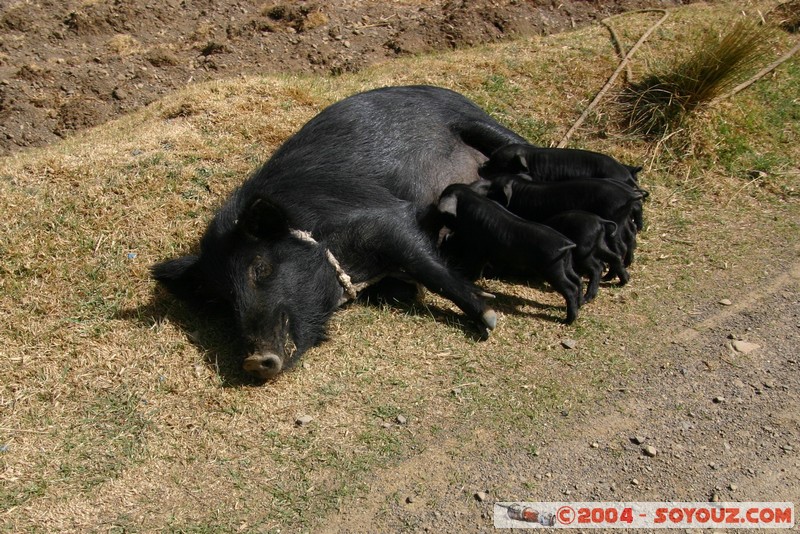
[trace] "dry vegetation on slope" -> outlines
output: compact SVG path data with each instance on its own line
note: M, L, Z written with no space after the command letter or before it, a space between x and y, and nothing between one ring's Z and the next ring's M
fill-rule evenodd
M797 311L800 62L794 58L762 83L701 115L667 143L649 144L618 134L612 106L601 106L573 145L604 151L630 163L644 163L643 184L652 191L632 282L624 288L605 287L573 327L558 324L560 299L542 288L485 280L486 288L499 295L500 326L488 342L473 342L450 304L430 296L410 310L351 305L334 316L328 342L307 354L301 367L260 388L239 373L230 325L222 319L201 317L157 291L146 273L151 263L189 249L225 196L290 134L327 104L359 90L388 84L431 83L462 91L533 142L557 141L616 66L617 55L603 27L405 60L340 78L276 77L224 80L189 87L122 118L58 144L0 159L0 414L0 523L6 531L181 531L185 532L334 530L490 531L491 504L475 502L473 492L488 490L492 499L706 499L717 482L691 454L658 457L648 464L654 482L616 494L607 488L631 477L608 469L627 464L628 448L611 447L595 460L588 448L570 449L596 432L583 422L602 413L609 443L622 425L601 407L637 406L641 422L650 416L641 406L665 404L664 421L685 416L674 360L709 363L707 373L689 368L694 389L724 384L741 365L776 370L778 398L766 390L759 401L781 403L782 409L750 414L762 404L729 405L739 419L781 417L780 440L799 447L798 368L791 356L779 351L772 360L741 356L733 369L720 362L717 345L709 341L700 355L676 334L692 326L705 336L720 299L746 295L784 279L789 317ZM657 34L634 64L636 77L646 63L669 57L721 18L741 16L741 2L681 8ZM784 466L773 487L797 496L797 454L782 459L745 444L760 465ZM700 449L723 423L720 414L702 418L707 437L660 436L662 440ZM651 13L616 20L625 43L632 43L655 18ZM769 494L744 491L731 498L768 500ZM773 4L747 4L749 17ZM575 338L579 350L562 349L563 338ZM314 417L307 426L294 425L299 413ZM793 38L784 34L775 47L786 50ZM626 388L637 389L637 398L620 397ZM560 448L571 454L554 466Z

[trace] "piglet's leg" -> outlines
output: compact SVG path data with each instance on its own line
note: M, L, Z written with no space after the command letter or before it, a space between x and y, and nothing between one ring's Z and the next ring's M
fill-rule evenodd
M627 268L633 263L634 257L634 251L637 244L636 240L637 232L635 224L632 220L628 220L624 226L619 230L621 238L625 244L625 253L623 257L623 263Z
M610 280L615 277L619 277L619 285L624 285L629 281L630 276L623 264L622 258L618 254L611 250L603 240L601 240L595 249L598 259L608 264L609 270L605 280Z
M584 298L585 303L594 299L598 293L600 280L604 265L599 259L591 256L585 259L584 266L584 270L589 276L589 280Z
M567 315L565 321L568 325L577 319L582 297L581 292L581 280L572 268L570 255L566 254L545 269L540 273L545 280L550 284L553 289L564 297L566 304Z

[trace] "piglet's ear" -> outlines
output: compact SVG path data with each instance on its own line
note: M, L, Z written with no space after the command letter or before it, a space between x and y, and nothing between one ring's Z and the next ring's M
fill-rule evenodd
M640 166L636 166L624 165L627 169L631 175L634 180L637 180L637 176L639 172L644 168Z
M439 211L444 214L448 214L454 217L458 216L457 215L457 197L453 194L448 194L450 195L445 195L440 198L438 206Z
M240 218L239 223L245 232L250 235L259 239L274 239L286 234L289 232L288 218L282 207L265 197L255 197L245 209Z
M529 172L529 167L527 157L523 154L518 153L514 155L511 161L511 172L518 173L520 172L525 173Z

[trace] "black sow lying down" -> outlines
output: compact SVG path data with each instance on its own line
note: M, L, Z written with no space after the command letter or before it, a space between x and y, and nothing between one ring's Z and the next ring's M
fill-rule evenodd
M452 232L441 246L462 265L466 267L471 277L477 277L484 266L490 262L499 269L522 273L539 275L564 297L567 307L566 322L571 323L576 319L581 300L581 280L573 269L571 251L577 246L560 233L545 225L527 221L514 215L495 202L491 201L464 184L452 184L443 191L439 204L439 210L443 216L443 223Z
M180 298L227 303L235 316L245 346L244 368L262 378L269 378L294 363L304 351L323 340L326 322L342 300L354 296L356 290L383 276L401 273L456 303L482 330L494 328L497 315L487 306L479 288L448 269L439 256L433 239L421 229L420 220L448 184L478 180L478 169L492 152L504 144L525 142L522 138L497 123L477 106L459 94L440 88L418 86L379 89L355 95L326 108L283 144L266 164L233 193L210 223L200 243L199 254L166 261L153 267L153 276Z

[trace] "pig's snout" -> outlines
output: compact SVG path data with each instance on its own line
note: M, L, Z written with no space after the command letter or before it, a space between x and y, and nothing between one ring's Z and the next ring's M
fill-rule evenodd
M269 352L264 352L251 355L244 359L243 366L244 370L262 379L267 380L277 375L281 370L283 366L282 361L276 354Z

